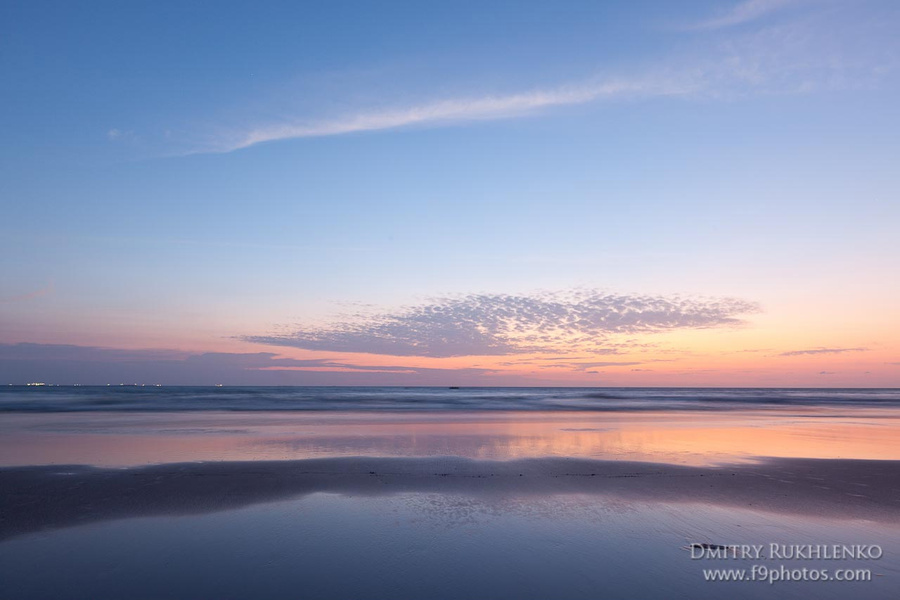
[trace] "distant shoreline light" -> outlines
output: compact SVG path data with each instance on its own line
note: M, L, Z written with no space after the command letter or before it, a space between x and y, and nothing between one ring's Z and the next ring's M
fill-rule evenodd
M70 384L61 384L41 382L28 382L23 385L27 387L81 387L85 384L76 383ZM121 383L117 386L140 387L162 387L162 384L157 383L155 384L143 384L133 383L131 384ZM6 385L10 387L13 386L21 386L24 384L8 383ZM107 382L106 387L112 386L113 384ZM89 385L89 387L97 387L97 385ZM217 384L217 387L222 387L222 384Z

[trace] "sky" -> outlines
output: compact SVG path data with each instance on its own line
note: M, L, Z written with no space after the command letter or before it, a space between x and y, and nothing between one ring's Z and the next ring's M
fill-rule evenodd
M900 5L891 0L795 0L568 2L39 2L3 0L0 17L0 383L95 384L701 386L900 387L900 80Z

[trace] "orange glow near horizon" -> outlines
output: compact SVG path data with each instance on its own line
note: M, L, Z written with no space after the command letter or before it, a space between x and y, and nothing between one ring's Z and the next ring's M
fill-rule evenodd
M355 371L354 366L381 367L399 372L415 368L457 370L464 376L467 369L484 369L497 379L521 378L526 386L537 380L552 385L692 386L833 387L894 387L900 380L900 365L896 361L896 354L888 348L866 347L857 345L837 346L848 350L841 352L817 352L831 347L802 342L774 344L762 348L718 347L709 342L694 345L692 340L679 339L688 349L675 350L676 340L668 339L666 345L671 348L623 350L616 354L592 355L584 351L570 355L526 354L517 355L439 358L419 357L398 357L364 354L317 353L309 351L254 345L257 351L276 351L279 356L301 359L318 358L349 365L327 369L334 371ZM808 354L784 355L796 351L815 351ZM311 366L297 370L314 370ZM593 363L607 363L585 367Z
M251 370L342 373L379 373L394 375L393 384L406 385L404 378L420 369L432 370L449 385L650 386L773 387L900 387L900 350L895 342L900 336L894 323L885 323L878 331L870 318L827 330L810 327L808 318L793 322L782 315L757 315L751 322L732 328L687 329L668 332L619 335L589 343L581 339L555 353L516 353L500 355L441 357L384 355L317 351L244 341L238 335L224 336L211 333L221 324L209 322L183 328L145 326L126 333L114 324L88 334L39 332L27 340L3 339L7 344L21 342L75 345L138 351L152 350L171 353L172 360L184 360L189 356L207 353L264 355L276 360L314 361L309 364L246 367Z

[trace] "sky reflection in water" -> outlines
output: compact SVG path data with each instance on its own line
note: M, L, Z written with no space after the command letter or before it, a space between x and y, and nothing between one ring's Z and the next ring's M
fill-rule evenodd
M75 464L118 466L173 462L221 460L280 460L348 456L453 456L497 460L552 456L632 460L700 465L751 459L758 456L828 458L900 459L896 433L900 420L895 411L880 409L858 410L850 417L841 409L766 411L730 411L726 413L504 413L420 414L192 413L127 415L110 413L74 414L6 414L0 425L0 465Z

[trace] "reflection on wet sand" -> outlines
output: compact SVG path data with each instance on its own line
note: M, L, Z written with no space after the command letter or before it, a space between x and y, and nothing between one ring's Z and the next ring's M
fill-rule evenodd
M503 460L536 457L574 457L706 465L752 459L758 456L900 460L900 445L895 443L900 420L894 411L860 410L852 417L831 409L782 411L737 411L725 413L620 413L604 412L401 414L216 413L127 415L112 413L72 414L7 414L0 424L0 464L7 466L68 463L119 466L199 460L281 460L349 456L458 456L476 459Z
M280 461L188 463L116 469L81 466L50 466L0 469L0 488L10 491L0 496L0 540L30 532L129 517L215 512L319 492L353 495L385 495L409 492L474 495L487 500L512 496L582 494L596 495L597 502L618 500L666 503L695 503L787 514L820 516L835 519L866 519L895 524L900 517L900 461L797 459L774 458L758 462L708 467L699 467L654 463L551 458L504 461L479 461L445 458L338 458Z

